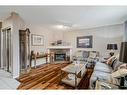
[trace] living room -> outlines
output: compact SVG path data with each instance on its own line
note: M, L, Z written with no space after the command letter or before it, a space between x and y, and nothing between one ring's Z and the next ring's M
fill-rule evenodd
M0 68L1 85L1 89L37 89L75 89L127 89L126 80L126 56L125 51L126 53L127 29L126 30L127 24L126 20L127 14L127 6L0 6L0 12L1 26L0 24L1 32L1 61ZM123 66L123 73L116 77L117 73ZM109 81L109 75L111 79L112 75L116 78L113 78ZM107 63L111 57L111 64ZM119 67L115 65L120 62ZM67 75L67 79L62 78ZM115 66L117 69L113 70ZM108 81L104 82L106 78Z

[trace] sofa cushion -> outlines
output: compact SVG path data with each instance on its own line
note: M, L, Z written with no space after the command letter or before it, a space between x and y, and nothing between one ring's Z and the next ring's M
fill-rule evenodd
M109 65L105 63L99 62L98 63L97 61L96 66L100 66L103 67L101 66L105 67L109 67Z
M82 57L82 51L78 50L80 51L78 51L75 53L76 57Z
M85 58L88 58L89 56L89 51L83 51L82 55L83 54L82 56Z
M90 51L89 56L89 57L94 59L95 58L96 58L98 54L97 53L99 52L94 51Z
M113 71L114 71L118 70L119 66L123 64L123 63L117 60L115 64L114 65Z
M115 65L116 65L118 60L115 58L112 63L111 66L114 71Z
M93 77L97 77L101 80L107 81L111 78L111 74L109 73L102 72L98 71L94 71L92 75Z
M112 68L108 65L104 63L98 62L97 62L94 68L94 71L98 71L107 73L111 73L112 72Z
M96 81L98 78L100 80L109 82L111 78L111 75L108 73L106 73L98 71L94 71L92 75L91 74L90 83L89 87L92 89L96 88L95 87Z
M97 66L93 69L96 71L104 72L107 73L111 73L112 71L113 70L109 67L101 67Z

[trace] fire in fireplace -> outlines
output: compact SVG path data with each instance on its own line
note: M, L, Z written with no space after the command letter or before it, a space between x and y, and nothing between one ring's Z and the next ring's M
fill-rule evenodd
M54 60L57 61L65 61L66 59L66 54L65 53L61 53L59 54L55 54L55 56Z

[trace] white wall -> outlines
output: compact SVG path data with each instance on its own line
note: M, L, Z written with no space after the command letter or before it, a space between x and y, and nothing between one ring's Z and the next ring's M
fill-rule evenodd
M64 33L64 37L66 41L71 42L73 47L73 53L74 53L78 50L94 50L99 51L102 56L106 55L105 54L106 51L107 53L106 47L107 49L107 44L110 43L117 43L118 45L118 51L116 52L119 52L120 46L121 41L122 43L123 35L123 24L119 24L121 25L116 25L106 26L100 27L89 29L84 29L76 31L69 31ZM87 49L77 48L76 45L77 41L76 43L76 38L79 36L89 36L87 35L92 35L93 37L93 48Z

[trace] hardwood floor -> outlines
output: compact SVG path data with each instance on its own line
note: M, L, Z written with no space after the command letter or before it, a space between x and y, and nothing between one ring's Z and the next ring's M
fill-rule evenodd
M32 89L75 89L71 87L62 83L60 83L61 69L62 68L68 65L67 63L56 63L58 64L51 63L53 64L45 64L41 65L36 68L32 68L28 73L20 75L19 79L18 77L17 80L21 82L20 86L16 89L25 89L23 90ZM89 85L89 79L92 73L92 70L87 70L86 74L85 75L81 81L81 82L78 87L80 89L88 89Z
M91 68L87 69L86 73L80 83L78 87L80 89L89 89L89 81L91 76L93 72L93 69L89 69Z

